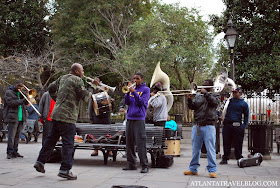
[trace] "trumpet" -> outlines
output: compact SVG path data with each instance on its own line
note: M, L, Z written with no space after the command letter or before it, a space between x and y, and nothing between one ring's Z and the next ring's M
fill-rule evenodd
M124 93L128 93L130 88L133 87L135 87L136 83L134 83L130 86L123 86L122 89L123 94Z
M82 76L85 78L86 82L87 83L92 87L100 89L103 91L109 92L107 91L111 90L113 92L115 91L116 87L112 87L105 84L101 82L97 86L92 83L94 80L95 79L86 76Z
M26 91L27 89L27 97L20 89L18 90L21 94L27 101L39 116L41 116L40 112L38 111L30 101L30 100L28 99L33 98L37 95L37 93L35 89L30 89L24 85L23 86Z

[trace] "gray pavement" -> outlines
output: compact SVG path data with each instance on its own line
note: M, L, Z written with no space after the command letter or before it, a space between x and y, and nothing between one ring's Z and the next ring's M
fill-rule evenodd
M236 163L236 160L230 160L228 165L218 165L217 178L213 179L208 177L208 173L206 169L207 163L207 159L201 157L200 161L199 176L186 176L182 174L187 169L191 159L191 149L190 138L181 141L181 157L174 157L174 163L169 169L151 168L148 174L141 174L139 165L137 171L123 171L122 168L126 163L126 159L122 158L123 153L119 153L115 163L110 157L107 165L103 165L103 157L101 151L97 157L90 157L91 150L76 150L75 155L75 159L72 171L78 175L78 179L70 181L65 180L57 176L58 171L60 164L56 163L49 163L45 165L46 174L38 173L33 167L41 147L41 142L37 143L27 143L21 142L19 146L19 153L25 156L24 158L6 159L6 141L0 143L0 188L13 187L29 188L46 187L55 187L80 188L84 187L89 188L109 188L115 185L140 185L152 188L176 188L199 187L280 187L280 154L276 154L276 147L274 144L274 152L271 154L272 160L263 161L260 166L249 167L245 168L239 168ZM243 151L244 156L248 156L247 143L245 140ZM218 164L221 159L217 159Z

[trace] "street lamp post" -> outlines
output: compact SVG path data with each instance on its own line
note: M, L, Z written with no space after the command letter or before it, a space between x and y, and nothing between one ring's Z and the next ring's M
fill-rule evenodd
M230 61L231 75L231 79L234 80L235 80L235 76L234 61L234 47L235 47L238 36L238 33L234 30L232 20L229 20L227 25L228 27L227 31L226 31L224 39L226 40L228 48L229 48L230 54Z

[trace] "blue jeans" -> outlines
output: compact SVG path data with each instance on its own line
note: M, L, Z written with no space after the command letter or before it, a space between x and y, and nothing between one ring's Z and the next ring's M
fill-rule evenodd
M8 135L7 150L7 154L14 154L18 152L18 145L20 137L21 131L22 133L23 126L23 122L21 121L14 123L9 123L8 126Z
M197 125L192 126L192 159L189 167L190 171L195 172L195 174L198 170L199 165L200 167L199 160L201 152L201 148L204 141L207 152L207 156L208 164L207 169L209 173L216 172L217 168L216 163L216 150L215 146L216 138L216 131L215 126L211 125L209 125L203 126L199 128L199 135L197 135Z
M49 134L44 143L37 159L37 161L38 161L44 164L46 163L46 159L48 155L54 148L60 136L62 137L62 160L60 170L62 170L69 171L72 167L73 163L74 145L74 137L76 132L76 128L75 124L67 123L53 120L53 126Z

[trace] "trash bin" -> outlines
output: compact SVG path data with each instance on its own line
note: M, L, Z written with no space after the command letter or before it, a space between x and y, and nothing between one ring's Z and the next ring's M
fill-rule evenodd
M273 122L269 121L250 121L248 127L248 148L249 152L253 155L256 153L260 153L264 155L270 154L273 150Z
M183 114L175 114L175 121L176 123L180 123L180 125L183 121Z

